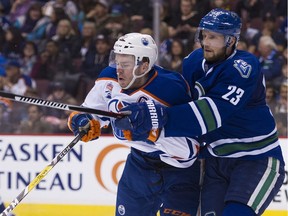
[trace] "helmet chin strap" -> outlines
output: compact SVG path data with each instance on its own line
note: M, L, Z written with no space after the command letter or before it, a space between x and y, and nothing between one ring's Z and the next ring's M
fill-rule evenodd
M137 78L140 78L144 76L149 72L151 68L148 68L144 73L140 75L136 75L135 73L136 69L140 66L134 66L132 74L133 74L133 78L132 79L127 86L122 88L123 89L127 90L128 89L132 86Z

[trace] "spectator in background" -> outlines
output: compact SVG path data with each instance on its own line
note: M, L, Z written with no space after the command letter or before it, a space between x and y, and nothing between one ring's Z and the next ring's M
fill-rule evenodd
M273 83L274 79L280 76L281 76L281 71L283 60L281 56L277 51L277 47L273 40L270 36L262 36L259 41L258 49L259 53L259 59L262 73L264 74L265 78L265 80Z
M282 82L280 86L279 97L276 104L275 111L275 118L277 123L277 127L279 130L279 136L286 137L288 136L287 124L288 118L288 97L287 99L288 91L288 82L287 80Z
M87 52L85 56L85 58L82 65L82 72L87 76L94 82L97 78L99 74L104 68L108 66L109 62L109 56L111 48L109 43L109 39L102 34L99 35L98 34L94 40L94 46L90 47Z
M216 8L220 8L228 10L230 10L228 2L229 4L229 1L227 0L210 0L210 9Z
M76 32L75 30L70 19L63 19L61 20L60 20L57 26L56 33L57 34L52 37L52 40L57 41L59 45L59 48L60 52L63 52L68 54L71 58L71 62L73 69L73 76L71 76L72 74L71 73L66 75L67 80L69 77L69 81L73 82L73 85L76 85L76 83L80 76L80 72L81 62L81 60L82 62L80 50L81 52L81 39L78 33L78 29ZM75 87L72 87L74 88L70 91L75 91ZM71 94L75 94L75 92L71 92Z
M285 18L281 21L280 22L279 24L280 32L285 35L286 41L287 43L288 37L288 31L287 33L288 25L288 18L286 13L286 17L283 17ZM288 46L284 47L287 48L287 47Z
M173 39L171 43L171 47L168 53L161 57L160 56L159 63L160 65L165 68L169 70L170 70L182 73L182 63L183 59L185 56L185 51L184 46L181 40L179 39Z
M2 55L8 59L20 59L24 44L25 44L25 40L22 36L20 30L16 28L11 26L5 32L5 41L3 45L2 46Z
M55 8L63 8L68 17L67 18L71 20L73 22L77 20L78 14L78 10L77 6L74 1L68 0L50 0L45 3L43 7L44 13L45 15L50 16L53 12Z
M109 57L111 48L110 46L109 39L103 35L101 34L94 39L94 46L91 46L88 50L83 61L81 69L82 74L81 79L79 85L77 89L77 93L76 98L80 101L82 101L90 90L93 87L98 76L103 69L108 66L109 62Z
M257 19L262 17L263 5L262 1L260 0L242 0L237 2L235 6L235 11L242 19L244 23L246 23L248 19L249 20Z
M272 85L268 82L266 85L266 102L270 109L273 114L274 115L275 115L275 111L277 95L276 91L273 85Z
M1 0L0 3L0 25L2 30L7 28L12 25L8 17L9 12L11 5L11 4L10 0Z
M17 130L16 129L16 133L29 134L39 134L52 133L52 125L44 119L43 114L42 107L35 105L31 105L30 103L27 108L28 118L20 122L20 124Z
M111 8L111 13L109 14L109 18L103 29L102 33L108 36L110 40L111 43L114 43L117 39L128 31L129 27L129 18L125 13L124 8L122 5L118 4L114 4Z
M45 32L45 39L48 40L52 38L56 33L57 26L60 20L65 19L69 19L68 15L65 12L63 8L56 7L52 7L50 12L45 12L49 14L50 20L50 21L46 27Z
M52 40L51 40L46 43L45 52L46 50L49 56L48 63L48 65L47 63L48 69L47 74L50 78L51 81L57 81L57 79L64 79L66 73L71 73L72 71L71 59L69 53L70 52L61 51L59 47L60 46L59 42Z
M34 43L40 42L40 40L44 38L45 33L45 29L49 21L49 17L43 16L42 11L42 6L39 2L34 2L30 7L26 14L18 17L14 23L14 26L19 29L20 29L21 33L21 34L26 40L36 42Z
M281 73L282 72L280 76L274 79L273 82L274 87L278 92L280 89L280 87L282 83L287 82L288 82L288 72L287 61L285 58L282 65ZM287 96L288 98L288 95Z
M242 50L247 51L248 49L248 42L245 37L241 36L243 37L240 36L240 38L238 42L237 47L238 50Z
M69 52L60 51L58 42L50 40L46 44L45 51L41 53L36 62L32 70L31 76L36 79L44 79L48 80L52 82L64 82L69 83L66 90L71 94L74 95L78 84L78 79L81 74L76 72L73 67L71 58Z
M269 13L266 13L263 17L263 26L261 30L253 37L251 41L251 45L249 47L249 52L253 53L257 55L257 44L258 44L261 37L264 36L268 36L272 37L274 41L278 48L278 52L282 52L286 46L286 40L284 35L278 30L278 26L276 24L276 18L273 14Z
M286 15L287 17L287 0L267 0L263 1L263 6L264 14L267 13L269 13L275 15L277 19L282 20L282 22Z
M275 108L275 112L278 113L286 113L287 115L288 111L288 108L287 110L288 104L287 96L288 94L288 82L287 80L283 82L282 82L280 86L279 94L279 98L278 98L276 107ZM286 119L287 121L287 118Z
M36 87L35 81L30 77L26 75L22 74L20 68L21 66L19 62L15 60L12 60L7 63L5 68L6 70L6 76L4 76L0 77L0 89L9 92L16 94L23 95L30 89L35 89Z
M172 38L180 38L186 45L186 43L190 37L194 37L195 32L196 32L199 22L201 18L198 13L195 9L192 0L181 0L180 4L181 14L176 16L171 23L168 23L169 27L169 36Z
M3 14L8 15L10 12L12 3L11 0L1 0L0 3L0 10L1 14Z
M61 52L65 52L71 56L72 60L78 58L79 58L80 54L81 46L81 42L80 38L76 33L73 28L71 21L68 19L63 19L58 22L58 23L56 31L56 35L52 36L52 40L56 41L59 45L59 49Z
M37 45L32 41L27 41L24 46L22 54L20 61L21 67L21 73L26 75L31 76L32 69L37 59Z
M109 19L109 8L110 6L107 0L98 0L91 9L86 15L86 19L92 19L95 21L96 29L96 34L99 34L103 32L103 30Z
M138 32L141 30L139 29L148 28L152 28L153 12L152 14L153 9L152 5L154 1L146 0L121 0L117 3L124 5L125 6L124 10L127 12L129 19L129 28L128 32Z
M195 3L195 10L197 10L199 14L200 17L202 17L206 14L211 10L211 6L210 1L212 0L193 0Z
M7 133L14 133L13 124L10 119L11 111L11 106L12 104L10 100L7 100L3 98L1 98L0 101L0 133L4 134Z
M51 91L49 95L48 95L46 99L51 101L67 103L68 104L78 104L77 100L71 95L66 91L66 86L65 82L53 82L50 87ZM48 108L46 114L52 115L58 117L60 117L62 114L62 110L50 109L48 111ZM69 85L69 83L66 84Z
M64 9L65 12L73 23L76 22L77 18L78 18L78 14L79 12L77 6L73 0L55 0L55 7L59 7Z
M44 50L38 56L37 54L37 59L32 68L31 74L31 78L35 79L35 80L39 79L50 80L52 79L52 76L49 74L48 69L48 64L50 55L48 51Z
M63 110L53 109L47 108L45 112L46 120L47 121L54 126L54 128L53 132L58 133L70 132L67 126L67 118L71 112L68 112ZM64 83L62 82L53 82L55 83L51 83L51 92L46 99L52 101L68 104L74 105L78 105L79 104L77 100L70 94L66 91L65 87L66 87Z
M90 48L94 46L94 38L96 34L96 31L95 22L91 20L85 20L83 24L83 27L81 33L81 40L82 42L81 51L80 51L82 59L84 59L87 52Z
M17 0L13 1L9 15L9 18L12 23L14 23L18 17L26 14L30 7L33 3L35 1L31 0Z
M88 19L86 19L86 14L91 10L92 10L95 4L95 1L93 0L74 0L75 3L78 9L77 24L79 31L82 32L83 26L84 21Z

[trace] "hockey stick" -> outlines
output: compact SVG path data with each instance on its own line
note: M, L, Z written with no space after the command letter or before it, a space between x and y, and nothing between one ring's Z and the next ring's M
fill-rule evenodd
M107 111L101 110L85 107L71 105L62 103L45 100L38 98L29 97L6 92L0 91L0 95L1 97L10 99L15 101L42 106L59 109L64 110L76 111L94 114L100 115L108 117L121 118L127 115L128 114L120 113L109 112Z
M80 131L80 133L53 159L50 164L45 167L26 187L9 205L0 215L1 216L8 216L8 213L15 209L16 207L26 196L34 187L40 183L40 182L56 164L70 151L81 138L83 136L86 134L86 131L82 130L84 131Z

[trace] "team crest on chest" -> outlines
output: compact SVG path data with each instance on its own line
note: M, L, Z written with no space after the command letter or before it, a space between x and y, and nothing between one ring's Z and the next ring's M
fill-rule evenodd
M234 60L234 62L233 66L239 71L240 75L244 78L248 78L250 75L252 68L252 66L246 62L242 60Z

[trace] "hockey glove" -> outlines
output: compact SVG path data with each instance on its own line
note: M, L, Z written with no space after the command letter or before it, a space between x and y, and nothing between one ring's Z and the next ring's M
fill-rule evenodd
M149 101L138 103L134 103L123 108L120 112L129 111L132 113L127 116L120 119L115 119L115 126L120 129L124 130L128 130L129 132L124 132L125 138L129 140L128 137L132 140L140 140L145 141L149 138L150 141L155 142L160 134L159 128L160 130L166 124L167 120L167 114L164 106L157 104L151 100L147 100ZM126 137L125 134L126 133Z
M69 128L74 134L75 135L79 134L80 131L85 130L86 132L86 134L80 139L85 142L86 142L97 139L101 134L100 122L93 118L91 114L87 114L76 112L72 112L69 117L68 120L68 126Z

